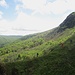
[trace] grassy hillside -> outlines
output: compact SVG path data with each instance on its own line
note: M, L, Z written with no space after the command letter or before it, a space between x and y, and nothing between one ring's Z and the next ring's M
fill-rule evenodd
M24 55L28 56L27 58L22 58L23 55L21 53L21 56L18 61L14 62L10 63L12 62L7 63L7 70L9 74L10 75L11 75L11 72L14 65L16 69L18 69L20 75L22 74L20 73L24 73L21 75L74 75L75 73L75 64L74 66L75 62L75 42L74 44L75 40L75 33L73 33L70 37L69 35L67 39L67 35L66 38L65 35L60 37L60 38L56 40L58 41L52 41L54 42L50 41L45 43L40 46L36 47L33 49L29 51L27 51L27 55L24 53L24 52L23 50ZM39 55L38 57L36 56L35 57L32 55L36 55L36 54L38 51ZM64 44L63 48L60 44L60 42L63 42ZM63 38L64 36L65 38ZM61 41L60 39L61 37ZM72 39L72 43L71 41Z
M11 74L16 75L75 75L75 27L74 23L75 23L74 19L75 17L73 12L72 14L70 14L62 24L61 26L61 24L57 27L51 30L41 33L30 35L23 37L18 41L16 41L10 44L11 45L6 45L5 47L1 48L0 49L0 60L3 64L4 62L3 66L1 63L1 67L2 65L5 70L6 67L6 70L4 71L6 71L8 75L13 75ZM68 25L71 25L72 23L72 27L68 27ZM73 17L72 18L72 19L69 18ZM5 68L4 65L4 63L5 64ZM72 20L74 21L71 21Z
M13 42L18 39L22 37L20 36L10 36L0 35L0 47L2 47L7 44Z

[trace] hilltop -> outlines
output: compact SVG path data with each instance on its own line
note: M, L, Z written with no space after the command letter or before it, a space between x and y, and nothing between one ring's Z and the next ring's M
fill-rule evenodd
M11 72L13 68L16 68L18 71L19 75L75 75L75 63L74 65L75 59L75 12L72 13L57 27L53 29L49 30L45 32L35 34L31 35L28 35L21 38L19 40L14 42L9 45L4 46L6 47L0 48L0 58L1 62L4 62L6 66L8 75L11 75L12 72ZM38 56L37 54L38 52Z

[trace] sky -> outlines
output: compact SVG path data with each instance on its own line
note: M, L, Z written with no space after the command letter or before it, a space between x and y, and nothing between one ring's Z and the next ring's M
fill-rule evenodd
M42 32L48 30L49 30L56 27L60 25L69 14L75 11L75 0L0 0L0 35L26 35L35 33Z

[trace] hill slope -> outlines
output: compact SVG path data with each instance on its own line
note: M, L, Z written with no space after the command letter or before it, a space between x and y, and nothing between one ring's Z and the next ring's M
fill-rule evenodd
M22 37L23 36L10 36L0 35L0 47L2 47L7 44L10 43L11 43L18 39Z
M3 48L0 48L0 60L5 63L7 70L8 75L12 75L11 74L13 70L13 68L15 68L17 69L13 72L17 71L16 73L20 75L75 75L75 63L74 65L75 59L75 22L74 17L75 19L75 14L74 12L70 14L63 23L61 23L58 27L48 31L41 33L30 36L32 37L26 38L24 36L22 40L22 38L17 42L11 43L13 44L8 45ZM72 23L72 27L71 25Z

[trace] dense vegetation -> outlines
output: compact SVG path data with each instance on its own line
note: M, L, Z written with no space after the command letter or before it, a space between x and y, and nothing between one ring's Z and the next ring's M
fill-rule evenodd
M45 32L31 35L25 36L20 39L19 40L7 45L2 48L0 48L0 61L4 63L5 64L1 64L1 68L3 66L8 75L75 75L75 46L75 19L74 19L72 18L71 17L71 15L75 18L75 15L73 11L67 18L66 18L67 22L70 21L67 24L65 20L62 24L62 27L61 25L56 28L53 29ZM67 27L64 29L65 25L66 26L73 24L73 26ZM71 19L68 18L69 17L70 15L70 17Z

